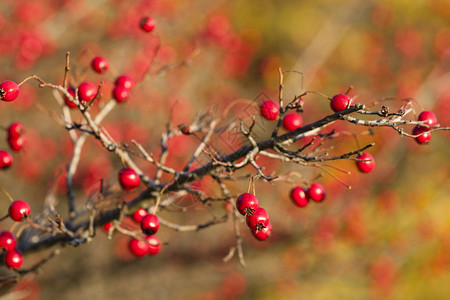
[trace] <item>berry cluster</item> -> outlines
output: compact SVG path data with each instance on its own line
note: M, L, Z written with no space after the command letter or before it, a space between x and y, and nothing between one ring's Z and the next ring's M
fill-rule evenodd
M4 252L4 261L5 265L9 268L15 269L19 269L23 262L23 258L22 254L16 247L17 242L13 234L9 231L4 231L0 233L0 247ZM15 200L10 204L8 212L9 217L16 222L20 222L27 218L30 214L31 210L29 204L25 201L19 200Z
M145 239L132 238L129 242L129 249L135 256L140 257L147 255L147 254L154 255L160 252L161 248L161 243L158 237L155 235L159 229L160 225L159 219L156 215L148 213L146 209L140 208L133 213L132 217L135 222L140 224L141 231L145 234Z
M153 214L149 214L145 209L139 209L133 215L133 219L140 224L141 231L145 234L145 238L137 238L133 236L129 243L129 249L137 256L142 256L146 254L156 255L161 249L160 240L155 235L159 228L159 219ZM66 90L71 97L66 94L64 98L65 105L72 109L78 107L79 102L85 105L89 102L100 96L99 86L87 81L83 81L75 87L70 87ZM5 231L0 234L0 247L5 251L4 256L6 266L17 269L22 265L23 259L22 255L16 248L16 240L11 232ZM119 103L126 101L129 97L131 89L134 87L134 82L131 77L124 75L119 75L114 82L114 87L112 91L112 97ZM16 122L11 124L7 129L8 138L7 140L10 147L13 151L21 151L26 143L26 137L24 134L24 127L22 123ZM123 190L130 191L138 187L140 183L140 176L131 168L124 168L119 171L118 177L120 185ZM21 222L29 216L30 212L30 207L27 202L20 200L12 201L7 215L15 222ZM8 102L14 101L19 96L19 85L13 81L9 80L0 84L0 100ZM92 59L91 64L92 70L99 74L105 74L110 68L110 64L108 60L101 56L97 56ZM0 150L0 169L6 169L10 167L13 161L13 157L8 151ZM150 32L154 30L156 23L154 19L150 17L144 17L139 24L143 31ZM103 227L106 232L114 226L113 222L108 222Z
M317 202L321 202L325 199L326 193L324 188L321 184L317 183L313 183L308 189L303 188L305 187L298 186L292 189L290 193L290 197L294 204L300 207L306 207L310 200Z
M128 245L131 252L137 257L142 257L148 255L154 255L158 254L161 250L162 246L160 240L157 236L151 235L152 236L147 236L143 239L133 238L131 238Z
M26 144L26 136L22 133L24 133L24 127L22 123L16 122L10 125L8 129L8 143L10 147L13 151L19 152Z
M96 205L90 212L88 204L81 213L70 205L79 206L72 195L73 186L68 179L66 185L69 191L69 215L80 216L84 213L92 213L89 218L89 228L80 228L75 232L68 232L74 228L78 228L68 217L67 228L61 220L61 228L49 226L49 230L67 230L67 237L73 237L74 242L79 243L95 225L114 220L105 224L103 228L110 233L116 230L129 236L128 249L137 257L157 254L161 249L161 242L156 235L161 224L168 224L155 215L158 208L165 208L164 204L159 206L159 197L154 212L141 208L135 211L131 217L118 216L117 211L126 212L131 207L158 194L164 197L173 192L182 191L200 198L206 202L209 198L201 192L196 193L190 186L197 180L211 179L217 181L223 189L223 194L227 195L225 185L219 180L222 166L228 172L241 169L250 163L265 180L270 181L272 177L262 173L268 171L258 158L265 155L270 158L279 159L284 162L318 163L323 162L325 157L331 160L356 156L356 166L362 173L371 173L375 166L374 156L364 151L367 147L337 156L329 157L326 142L334 137L335 129L327 131L326 126L335 122L348 121L346 113L330 114L319 124L310 123L305 126L304 136L317 139L319 146L309 152L305 151L313 142L301 148L294 144L303 136L296 136L291 132L303 127L303 99L310 91L296 97L290 102L283 106L282 81L280 77L280 87L279 102L268 100L260 104L260 114L267 121L279 121L269 141L256 142L250 128L248 133L238 132L250 140L252 144L244 147L228 155L216 154L209 136L218 133L227 133L228 127L217 126L214 130L215 120L206 115L187 126L170 123L181 118L174 117L167 124L167 133L161 140L162 152L159 159L153 160L153 154L149 155L142 149L142 154L155 164L158 170L154 177L139 170L133 159L124 154L137 154L125 143L117 143L114 132L85 113L90 106L80 110L84 117L83 123L69 121L65 123L68 130L80 130L81 134L91 135L102 142L102 146L109 151L115 149L123 164L130 167L122 168L118 174L118 181L123 191L133 191L139 187L141 179L145 179L145 192L130 201L120 201L119 205L104 213L98 213ZM248 42L230 29L229 21L223 16L219 15L209 19L204 39L230 52L224 60L224 73L237 76L246 70L253 50L252 39ZM260 207L254 191L239 196L236 201L236 208L245 217L247 226L256 239L263 241L271 236L272 228L267 210ZM70 108L83 108L87 101L92 103L99 98L101 84L96 85L87 81L77 82L65 92L60 89L68 87L65 75L63 87L47 83L38 78L41 87L51 87L55 91L64 92L66 105ZM201 137L202 143L183 170L175 166L167 167L165 155L175 151L188 152L185 144L174 148L169 144L182 134L198 137L205 132L209 133ZM0 247L4 250L5 265L11 268L20 268L24 258L18 250L28 251L26 242L19 248L13 234L7 231L0 233ZM324 187L318 183L313 183L307 188L298 186L291 190L290 197L296 206L305 207L310 201L323 202L326 194ZM331 98L321 94L329 103L332 111L341 112L345 110L352 111L353 115L367 113L384 117L390 117L390 113L372 112L368 111L359 104L355 105L352 97L347 94L336 94ZM127 74L115 77L112 92L113 104L128 101L134 82ZM428 142L431 136L430 128L438 124L433 112L424 112L419 115L420 124L413 131L417 142L421 144ZM22 123L12 123L8 129L8 142L12 150L20 151L26 142ZM18 223L24 220L30 215L30 207L26 201L13 201L9 209L9 217ZM0 84L0 101L14 101L19 93L19 85L12 81L6 81ZM106 74L110 68L109 60L101 56L95 56L90 63L92 70L98 74ZM139 23L140 29L145 32L154 32L156 21L150 17L142 17ZM0 168L8 168L12 162L12 155L5 151L0 151ZM213 163L194 167L193 161L198 161L200 150L208 154ZM137 76L131 68L123 72L137 78L145 78L154 74L147 69L143 76ZM159 61L166 56L176 56L163 51L154 55L153 61ZM357 125L379 126L362 118ZM135 220L133 231L126 224L118 222ZM100 188L101 196L108 195L102 181ZM139 65L142 69L147 68L137 58L135 63L129 66ZM175 177L174 181L167 181L161 174ZM152 46L150 41L145 46L145 56ZM281 125L288 133L279 134L278 129ZM187 65L191 60L187 59L178 65ZM67 60L66 71L67 77L69 72L69 60ZM24 226L34 225L29 218ZM168 65L157 70L167 70L172 68ZM33 243L38 246L42 240L36 235L38 241ZM52 235L50 239L60 232L46 232ZM181 109L173 109L175 113L185 112ZM124 197L133 196L133 193L125 193ZM206 224L216 224L220 221L216 220ZM137 31L137 18L133 25ZM157 49L166 47L163 42ZM122 26L114 26L115 32ZM383 124L388 123L391 119L385 119ZM94 108L91 115L98 113ZM398 125L393 121L391 128ZM142 86L140 80L135 86ZM222 201L228 197L216 198ZM102 180L108 175L101 175ZM99 197L99 202L105 199Z
M20 123L13 123L8 129L8 142L12 150L16 151L20 151L26 143L25 137L21 135L24 126ZM8 102L14 101L18 97L19 93L19 87L14 81L8 80L0 83L0 100ZM8 152L0 149L0 169L5 169L10 167L13 161L13 156Z
M26 137L24 134L24 127L22 123L16 122L10 125L7 130L8 135L7 140L9 145L12 150L17 152L21 151L26 144ZM13 156L9 152L4 150L0 150L0 169L7 169L12 165L13 161Z
M255 238L261 241L266 240L270 235L272 231L272 226L269 221L269 217L267 211L263 208L259 206L259 201L256 196L250 193L243 193L237 198L236 203L236 207L239 212L246 217L246 223L250 229L252 233Z
M124 221L128 221L131 219L135 222L122 222L121 226L129 227L134 229L137 223L138 225L139 223L140 231L145 235L143 236L134 231L135 234L131 237L128 243L128 248L131 252L131 253L137 257L142 257L148 255L156 255L161 251L162 245L160 239L155 234L159 231L160 223L158 218L155 214L150 214L145 208L138 208L131 216L131 218L127 217ZM104 232L109 232L114 225L114 222L108 222L103 227Z
M0 234L0 248L5 252L4 257L4 262L7 267L13 269L19 269L23 262L23 257L20 251L15 248L17 243L15 238L13 234L9 231L2 231Z
M115 100L119 103L126 101L128 99L130 95L130 91L134 85L134 82L129 76L125 75L120 75L115 81L115 86L112 92L112 95Z
M429 111L424 111L419 114L418 120L420 121L424 121L424 126L418 125L413 128L412 133L412 134L416 136L415 141L419 144L424 144L429 143L429 142L431 138L431 127L436 126L438 123L436 116L433 112Z

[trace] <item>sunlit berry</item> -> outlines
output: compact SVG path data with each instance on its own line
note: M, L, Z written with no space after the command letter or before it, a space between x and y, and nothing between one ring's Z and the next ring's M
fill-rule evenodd
M157 236L153 235L151 235L146 237L147 242L149 246L148 249L148 254L150 255L154 255L158 254L161 250L162 246L160 240Z
M365 152L361 152L356 158L363 161L356 161L356 164L358 168L361 172L368 173L372 171L374 169L375 165L375 160L373 156L369 153Z
M8 268L15 269L19 269L23 263L23 257L21 253L17 250L10 250L12 251L7 251L4 257L5 264Z
M237 198L236 203L236 207L238 210L242 215L246 215L253 212L254 210L258 208L259 202L255 195L248 193L243 193Z
M262 116L263 117L268 120L271 121L276 119L279 113L280 109L279 105L276 102L269 100L265 101L260 105L260 112Z
M299 113L291 112L293 113L286 114L283 118L282 123L285 128L289 131L292 131L300 127L302 127L301 126L303 122L302 118Z
M140 224L141 229L144 234L148 235L152 235L156 233L158 231L160 224L159 220L157 216L153 214L147 214L141 219Z
M2 150L0 150L0 169L6 169L10 167L13 162L13 158L11 154L9 152Z
M290 193L290 197L293 203L298 206L301 207L305 207L308 203L307 190L304 188L300 186L296 186L298 187L293 188Z
M346 109L353 104L352 98L350 96L343 94L338 94L334 96L333 97L330 102L330 106L334 112L337 112L342 111Z
M434 126L438 123L436 115L433 112L429 111L424 111L419 114L418 119L420 121L426 121L425 124L426 125L430 126Z
M270 222L269 222L266 227L263 228L259 230L255 229L251 229L251 231L253 235L257 240L262 241L263 241L270 237L270 236L272 232L272 226Z
M134 238L132 238L129 242L128 247L129 245L129 249L135 256L140 257L142 257L148 254L148 253L150 246L147 241L142 240Z
M29 204L25 201L19 200L15 200L10 204L9 209L9 215L11 219L17 222L23 221L21 220L25 218L30 215L31 210Z
M269 217L267 212L264 208L260 207L258 207L255 211L250 214L246 214L246 222L248 226L252 229L256 229L259 230L267 226L268 226L269 221Z
M122 86L129 90L133 88L134 84L134 82L132 78L126 75L122 75L116 78L115 85L118 86Z
M123 86L115 86L112 93L113 98L119 103L126 101L129 97L130 94L129 89L128 89Z
M14 249L16 245L16 240L12 233L9 231L4 231L0 233L0 248L2 248L8 251L14 250Z
M8 101L12 101L16 99L19 93L19 87L15 82L11 81L6 81L0 84L0 100L10 102Z
M323 201L326 195L325 189L324 188L321 184L317 183L313 183L309 188L307 194L309 198L317 202L319 202Z
M10 125L8 128L8 138L17 138L21 136L24 131L24 126L22 123L18 122L15 122L11 124Z
M103 57L95 57L92 61L91 65L94 71L101 74L105 73L109 68L109 62Z
M78 94L79 100L84 101L90 101L94 99L98 91L97 86L89 82L82 82L78 88Z
M419 144L428 144L431 138L431 133L428 128L417 126L416 125L413 129L412 134L416 136L414 139Z
M140 178L139 176L133 169L129 168L124 168L119 171L119 182L122 188L127 191L132 190L138 186L139 186L140 182Z
M143 217L147 215L149 215L148 214L147 210L143 208L139 208L133 213L132 217L135 222L140 223Z

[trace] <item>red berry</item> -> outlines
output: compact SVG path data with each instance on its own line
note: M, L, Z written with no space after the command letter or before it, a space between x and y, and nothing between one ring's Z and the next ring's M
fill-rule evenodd
M125 75L121 75L116 79L115 84L117 86L122 86L128 89L130 89L134 86L134 82L129 76Z
M292 112L284 116L283 120L282 121L283 126L289 131L292 131L300 127L302 127L301 126L303 122L302 117L297 113Z
M155 234L158 231L160 224L159 220L157 216L153 214L147 214L141 219L140 224L141 229L143 233L147 235L147 236Z
M149 214L148 213L144 208L139 208L133 213L132 218L133 218L135 222L140 223L143 217Z
M437 125L438 122L436 116L433 112L429 111L424 111L420 113L418 119L420 121L426 121L425 125L432 126L433 126Z
M300 207L304 207L308 204L307 191L305 188L298 186L291 190L290 197L294 204Z
M236 207L241 214L244 215L251 213L257 209L259 205L259 201L258 200L253 194L247 193L243 193L237 198L236 203Z
M77 106L77 104L71 101L70 100L69 98L65 96L64 98L65 102L66 105L70 108L76 108ZM73 97L75 97L75 90L74 88L70 88L67 90L69 94Z
M270 100L266 100L268 101L263 102L260 107L260 112L262 116L266 119L271 121L276 119L278 115L280 110L279 105L275 102Z
M272 226L270 222L269 221L268 225L260 230L251 229L251 231L254 237L258 240L263 241L267 239L271 234L272 230Z
M365 173L369 173L370 172L374 169L375 165L375 160L373 156L369 153L365 152L361 152L357 157L357 159L360 159L364 161L356 161L357 166L360 171Z
M9 268L16 269L20 268L23 262L23 257L21 253L17 250L13 250L11 251L7 251L4 257L5 263L5 265Z
M95 57L92 61L92 63L91 64L94 71L101 74L106 72L109 68L109 63L105 58L101 57Z
M318 202L322 201L325 197L326 195L324 187L321 184L317 183L313 183L309 188L307 193L309 198L317 202Z
M13 159L12 155L8 152L3 150L0 150L0 169L5 169L11 166Z
M127 100L128 99L130 94L129 89L128 89L123 86L115 86L112 93L114 99L119 103L120 103Z
M353 101L351 97L347 95L343 94L338 94L334 96L333 97L330 102L330 106L334 112L337 112L342 111L346 109L350 106L353 105Z
M268 226L269 222L269 217L267 212L264 208L260 207L259 207L251 214L247 214L246 217L246 222L248 226L252 229L260 230L265 227Z
M146 238L148 245L149 243L148 254L151 255L155 255L159 253L162 247L161 243L158 237L154 235L153 235L146 237Z
M135 256L140 257L147 255L150 247L149 243L147 243L147 241L140 240L135 238L132 238L129 242L129 248L130 250Z
M8 251L14 250L14 249L16 245L16 240L11 232L7 231L4 231L0 233L0 248L3 248Z
M139 176L133 169L129 168L124 168L119 171L119 182L122 188L127 191L132 190L138 186L139 186L140 182L140 178Z
M16 123L12 123L8 128L8 138L19 138L23 132L24 131L24 127L22 123L18 122L14 122Z
M431 132L429 132L429 128L422 127L418 126L415 126L413 129L412 134L414 135L418 135L420 136L415 137L416 142L419 144L425 144L429 142L431 138ZM422 134L420 135L418 134Z
M97 86L96 86L93 84L88 82L85 82L81 83L78 89L78 96L81 101L90 101L94 99L97 93Z
M11 81L6 81L0 84L0 100L7 101L12 101L16 99L19 93L19 87L15 82Z
M151 17L142 17L140 21L140 27L143 31L148 32L149 32L153 31L156 25L156 21Z
M20 200L16 200L11 203L9 207L9 215L11 219L17 222L23 221L22 220L22 219L30 215L31 210L29 205L27 202Z
M103 229L105 232L109 232L109 229L113 226L113 222L109 222L103 225Z
M26 145L26 140L25 136L20 136L22 137L14 138L9 137L8 140L9 145L12 150L18 152Z

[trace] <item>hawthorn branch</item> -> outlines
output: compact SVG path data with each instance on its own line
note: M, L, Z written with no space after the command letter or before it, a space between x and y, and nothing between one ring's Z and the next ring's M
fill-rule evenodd
M209 227L213 225L227 222L228 218L228 215L225 215L221 217L214 217L210 220L203 223L192 225L181 225L170 222L160 217L158 217L161 224L162 225L179 232L192 231L196 231Z

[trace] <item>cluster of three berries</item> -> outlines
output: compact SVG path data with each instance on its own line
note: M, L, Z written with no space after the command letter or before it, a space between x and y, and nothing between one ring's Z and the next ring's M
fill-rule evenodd
M259 206L259 201L256 196L250 193L243 193L237 198L236 203L236 207L239 212L246 217L246 222L251 231L255 238L262 241L267 239L270 235L272 231L272 226L269 221L269 217L267 211L263 208Z

